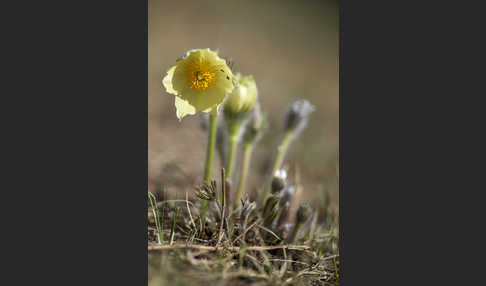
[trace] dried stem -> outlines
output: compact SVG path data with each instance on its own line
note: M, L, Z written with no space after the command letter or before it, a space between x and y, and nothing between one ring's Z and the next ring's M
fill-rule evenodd
M282 165L283 161L294 135L294 130L289 130L285 132L285 133L280 144L277 149L277 153L274 160L272 168L270 172L267 176L266 183L265 181L263 192L260 198L260 205L264 204L270 193L271 187L271 182L275 173Z
M223 167L221 170L222 190L221 217L221 222L220 224L219 235L217 244L218 246L221 241L223 233L223 227L225 219L226 199L226 177L225 170Z

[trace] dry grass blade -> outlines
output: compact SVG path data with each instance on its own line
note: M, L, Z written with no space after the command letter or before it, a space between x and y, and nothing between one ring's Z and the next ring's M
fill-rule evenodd
M162 223L162 219L159 217L159 213L155 196L150 192L148 192L148 197L152 208L153 218L155 221L158 238L158 243L162 243L163 241L163 228L161 224Z
M189 214L190 220L195 230L196 228L196 226L192 217L192 216L189 206L188 201L189 203L188 198L188 194L186 190L186 206Z
M272 231L269 229L263 226L259 225L257 225L257 227L263 230L264 230L269 233L273 235L277 240L281 240L281 238Z

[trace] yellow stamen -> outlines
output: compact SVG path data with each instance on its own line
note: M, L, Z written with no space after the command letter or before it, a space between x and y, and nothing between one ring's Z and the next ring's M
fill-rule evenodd
M189 87L194 90L199 91L204 91L211 87L211 86L216 80L216 72L211 71L207 63L200 63L194 62L189 65L187 75L187 79Z

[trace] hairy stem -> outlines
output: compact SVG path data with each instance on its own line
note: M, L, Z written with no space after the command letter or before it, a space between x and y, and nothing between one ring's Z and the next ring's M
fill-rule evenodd
M216 123L217 115L213 115L211 114L209 118L210 122L208 132L208 142L207 146L205 166L204 177L204 182L209 185L211 180L211 175L212 159L215 147L216 137L216 129L217 125ZM200 215L203 219L206 212L208 202L204 199L201 204L201 208Z
M226 168L227 172L227 177L230 178L231 178L233 168L236 154L236 150L238 145L238 137L232 134L229 139L230 146L229 151L229 155Z
M239 203L240 203L240 199L246 186L246 182L249 168L252 151L252 144L250 143L245 143L243 150L243 159L242 166L240 172L239 181L237 190L236 194L234 198L233 205L234 208L237 208Z
M272 166L271 173L268 174L267 180L264 186L264 192L262 196L261 197L261 204L263 205L270 193L272 180L275 173L281 166L283 162L285 156L287 152L289 146L292 140L291 140L293 136L293 130L288 130L290 131L286 131L280 144L278 148L277 149L277 153Z
M215 115L210 115L210 124L208 136L208 141L206 155L205 167L204 180L205 183L210 184L211 177L211 173L212 159L215 147L216 137L216 120L217 116Z

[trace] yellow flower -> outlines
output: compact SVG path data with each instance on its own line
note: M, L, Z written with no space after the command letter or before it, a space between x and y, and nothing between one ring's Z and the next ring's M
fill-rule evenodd
M192 115L199 111L216 115L220 104L224 101L226 94L231 92L234 88L233 81L233 75L225 60L220 58L217 53L208 49L195 49L187 52L186 55L167 71L167 75L163 78L163 85L168 93L175 95L175 104L177 111L177 116L180 120L187 115Z
M258 93L256 84L252 76L243 76L239 73L235 74L235 79L238 83L233 90L226 100L224 104L224 111L226 115L233 116L243 116L247 114L253 107L255 103Z

